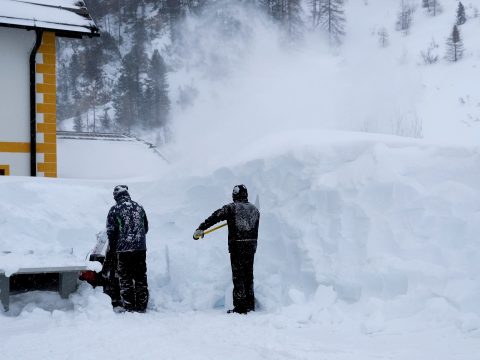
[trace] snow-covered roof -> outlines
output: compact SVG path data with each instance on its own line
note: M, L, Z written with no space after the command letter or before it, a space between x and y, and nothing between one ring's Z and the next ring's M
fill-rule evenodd
M30 29L45 29L54 31L61 36L82 36L89 35L98 36L98 29L83 1L75 0L0 0L0 26L9 27L16 27Z

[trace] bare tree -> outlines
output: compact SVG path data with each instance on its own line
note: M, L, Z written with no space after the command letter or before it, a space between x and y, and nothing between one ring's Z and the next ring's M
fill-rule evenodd
M385 48L389 45L389 35L387 30L385 27L381 27L378 31L377 33L378 37L378 42L380 47Z
M421 54L424 64L429 65L433 64L438 62L439 58L437 51L438 51L439 46L435 41L433 37L426 51L422 51Z

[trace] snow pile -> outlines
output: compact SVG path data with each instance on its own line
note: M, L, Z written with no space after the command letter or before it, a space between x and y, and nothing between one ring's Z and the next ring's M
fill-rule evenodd
M145 206L151 227L148 237L148 264L153 308L168 311L204 310L231 306L231 284L226 235L220 230L198 243L191 239L193 229L214 210L230 200L232 185L242 183L247 185L251 197L260 194L262 218L255 272L257 297L261 308L268 312L280 311L302 321L341 324L357 323L367 332L374 332L415 317L427 322L456 324L471 330L480 326L479 244L476 235L480 229L480 192L477 185L480 180L480 154L477 148L442 147L394 137L364 136L331 132L269 136L253 146L229 167L221 167L210 175L193 177L182 176L180 165L171 167L158 181L127 181L133 198ZM93 245L96 232L103 227L107 211L112 204L111 193L114 182L31 179L2 179L0 213L4 214L2 250L12 250L11 258L28 250L58 253L70 249L69 256L81 260ZM103 308L108 301L103 295L98 295ZM20 264L28 258L21 256L16 258ZM271 151L261 157L265 146Z

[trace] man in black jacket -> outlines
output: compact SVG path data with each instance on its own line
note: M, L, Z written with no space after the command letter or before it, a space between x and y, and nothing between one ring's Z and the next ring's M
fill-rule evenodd
M127 185L119 185L114 188L113 194L116 204L110 210L107 219L107 233L109 241L110 250L116 254L116 267L120 288L120 294L123 306L126 311L145 312L149 297L147 279L146 256L146 234L148 231L148 222L146 214L142 206L131 200Z
M253 275L254 256L257 246L258 233L260 213L254 205L248 202L248 195L247 188L243 185L238 185L234 187L232 195L233 199L233 203L228 204L217 210L200 225L193 235L194 241L203 237L204 231L220 221L226 220L228 224L228 245L230 254L232 273L232 278L234 287L233 292L233 301L234 309L227 312L233 312L245 314L250 311L255 311L255 305Z

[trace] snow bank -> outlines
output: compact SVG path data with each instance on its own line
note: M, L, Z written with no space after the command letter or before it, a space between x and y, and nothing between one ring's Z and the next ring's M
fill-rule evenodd
M340 324L354 321L368 333L379 331L414 317L433 324L447 323L471 330L480 327L480 273L478 233L480 229L480 153L478 148L442 147L399 138L315 132L292 134L288 141L284 134L263 139L229 167L221 167L209 175L184 176L181 165L172 166L156 181L129 181L132 197L144 205L152 228L148 236L148 262L152 307L161 311L185 311L229 307L231 300L231 283L225 231L220 230L201 241L194 242L191 237L196 226L214 210L230 200L232 185L246 183L251 197L260 196L262 217L255 271L257 299L261 308L268 312L280 311L300 321ZM95 233L103 227L107 212L112 203L111 192L116 182L14 178L2 178L0 190L3 237L1 250L11 250L12 254L0 256L0 264L14 268L15 253L18 267L29 259L22 255L31 250L46 262L48 253L64 254L81 261L94 243ZM272 151L264 157L256 156L266 145ZM100 301L105 308L106 297Z

